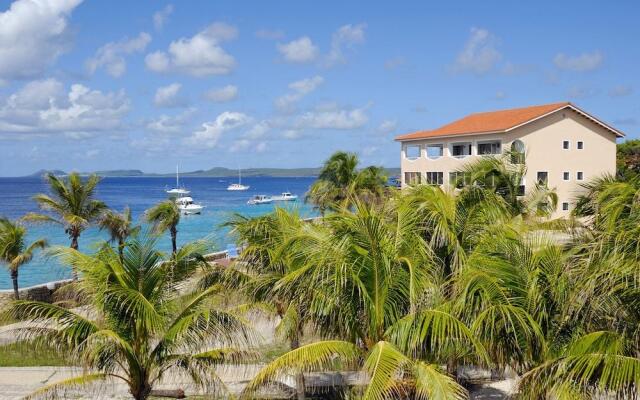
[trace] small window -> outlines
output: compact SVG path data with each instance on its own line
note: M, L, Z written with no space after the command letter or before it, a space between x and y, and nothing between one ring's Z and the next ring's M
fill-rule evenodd
M430 185L442 185L443 183L443 172L426 172L426 183Z
M583 179L583 172L579 171L581 172L577 172L577 180L582 181Z
M584 148L584 144L583 141L578 141L577 144L577 148L578 150L582 150Z
M519 187L518 185L517 196L523 196L525 195L526 187L525 177L522 177L520 183Z
M501 152L501 144L498 140L494 142L488 142L478 143L478 154L481 155L493 155L500 154Z
M405 155L407 159L416 159L420 157L421 146L417 145L407 145L405 148Z
M569 181L570 177L570 173L568 172L563 172L563 180L565 181Z
M458 143L452 145L452 155L455 157L461 157L459 158L465 157L471 155L471 143Z
M511 145L511 162L514 164L524 164L525 160L525 147L523 142L519 140L515 140Z
M421 174L418 172L405 172L405 184L410 185L417 185L421 183Z
M570 148L570 144L568 140L564 140L566 141L563 141L563 149L568 150Z
M548 172L544 171L541 171L537 172L537 183L540 185L547 185L548 181Z
M449 175L449 184L457 188L461 188L470 184L471 179L471 175L467 173L463 172L450 172Z
M426 146L427 157L433 159L435 159L443 156L443 145L441 144L432 144Z
M562 210L564 211L568 211L569 209L569 203L567 202L563 202L562 205Z

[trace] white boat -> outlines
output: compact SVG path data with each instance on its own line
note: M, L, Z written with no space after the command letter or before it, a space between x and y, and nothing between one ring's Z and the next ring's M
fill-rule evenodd
M186 196L184 197L180 197L175 200L176 204L182 213L188 215L199 214L203 211L204 206L194 203L191 197Z
M177 165L176 168L176 187L165 191L169 196L169 198L174 200L179 210L185 215L200 214L204 206L194 203L193 199L189 197L190 191L184 188L180 187L179 180L179 170Z
M268 204L272 203L273 199L271 197L264 195L256 195L246 203L252 205Z
M238 178L239 176L238 183L236 183L230 184L227 188L228 191L245 191L247 190L251 187L247 185L242 185L241 180L241 171L239 168L238 173Z
M276 196L272 196L272 200L275 201L297 201L298 197L297 195L293 195L292 193L288 192L284 192L280 194L282 195Z

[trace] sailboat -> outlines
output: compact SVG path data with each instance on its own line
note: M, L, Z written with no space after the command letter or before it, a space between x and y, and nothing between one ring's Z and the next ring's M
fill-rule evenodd
M196 214L200 214L204 206L194 203L193 199L189 197L190 191L184 188L181 188L179 184L179 170L177 164L176 169L176 187L172 189L166 191L170 198L174 200L180 211L186 215Z
M242 170L238 169L238 183L234 183L229 185L227 188L228 191L245 191L247 190L251 187L247 185L242 185L241 180L241 171Z

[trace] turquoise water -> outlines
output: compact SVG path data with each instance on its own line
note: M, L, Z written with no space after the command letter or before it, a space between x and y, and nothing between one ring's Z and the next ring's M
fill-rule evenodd
M225 189L236 178L181 178L181 185L189 189L195 201L206 207L201 215L183 216L178 229L178 245L197 239L207 239L211 244L211 251L225 249L227 244L234 243L227 230L219 227L235 212L248 216L256 216L271 211L275 205L248 206L245 202L255 194L275 195L287 190L299 196L300 200L294 203L286 203L285 207L298 208L303 217L316 215L310 206L302 202L305 193L315 178L284 178L259 177L255 178L243 178L243 183L251 186L247 192L230 192ZM175 186L175 178L136 178L105 178L100 182L96 196L114 210L120 211L126 206L131 207L134 220L140 222L145 209L166 198L165 189ZM19 218L29 212L38 211L37 205L31 199L36 193L48 193L47 183L39 178L0 178L0 215L13 219ZM56 260L39 255L30 263L21 268L18 281L22 287L71 277L70 267L59 264ZM60 226L52 225L29 225L29 240L44 237L53 245L69 246L69 240ZM81 234L80 241L80 251L92 251L95 247L95 243L108 239L107 235L92 226ZM9 275L0 268L0 289L7 289L11 287ZM170 251L171 244L167 233L158 240L158 245L161 250Z

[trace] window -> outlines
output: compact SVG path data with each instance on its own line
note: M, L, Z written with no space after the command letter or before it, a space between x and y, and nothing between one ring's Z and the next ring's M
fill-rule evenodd
M443 156L443 145L441 144L432 144L426 146L427 157L433 159L438 158Z
M525 160L525 147L523 142L519 140L515 140L511 145L511 162L514 164L524 164Z
M578 141L577 144L577 148L578 150L582 150L584 148L584 144L583 141Z
M568 140L564 140L566 141L563 141L563 149L568 150L570 148L570 144Z
M517 196L524 196L525 194L526 187L525 183L525 177L522 177L520 183L520 184L518 187Z
M577 180L582 181L583 179L583 173L584 172L580 171L578 172L577 173Z
M501 152L501 145L500 141L496 141L492 142L484 142L478 143L478 154L481 155L487 155L500 154Z
M471 175L467 173L463 172L450 172L449 175L449 184L457 188L461 188L470 184L471 182Z
M537 173L537 178L536 180L539 185L547 185L548 181L548 172L544 171L540 171L538 172Z
M563 202L562 205L562 210L564 211L568 211L569 209L569 203L567 202Z
M417 145L407 145L405 148L405 157L408 159L416 159L420 157L421 146Z
M405 172L405 184L410 185L416 185L421 183L421 174L418 172Z
M459 158L465 157L471 155L471 147L472 147L471 143L457 143L452 145L452 155L455 157L461 157Z
M426 183L430 185L442 185L443 183L443 172L426 172Z
M568 172L563 172L563 180L565 181L569 181L570 177L570 173Z

